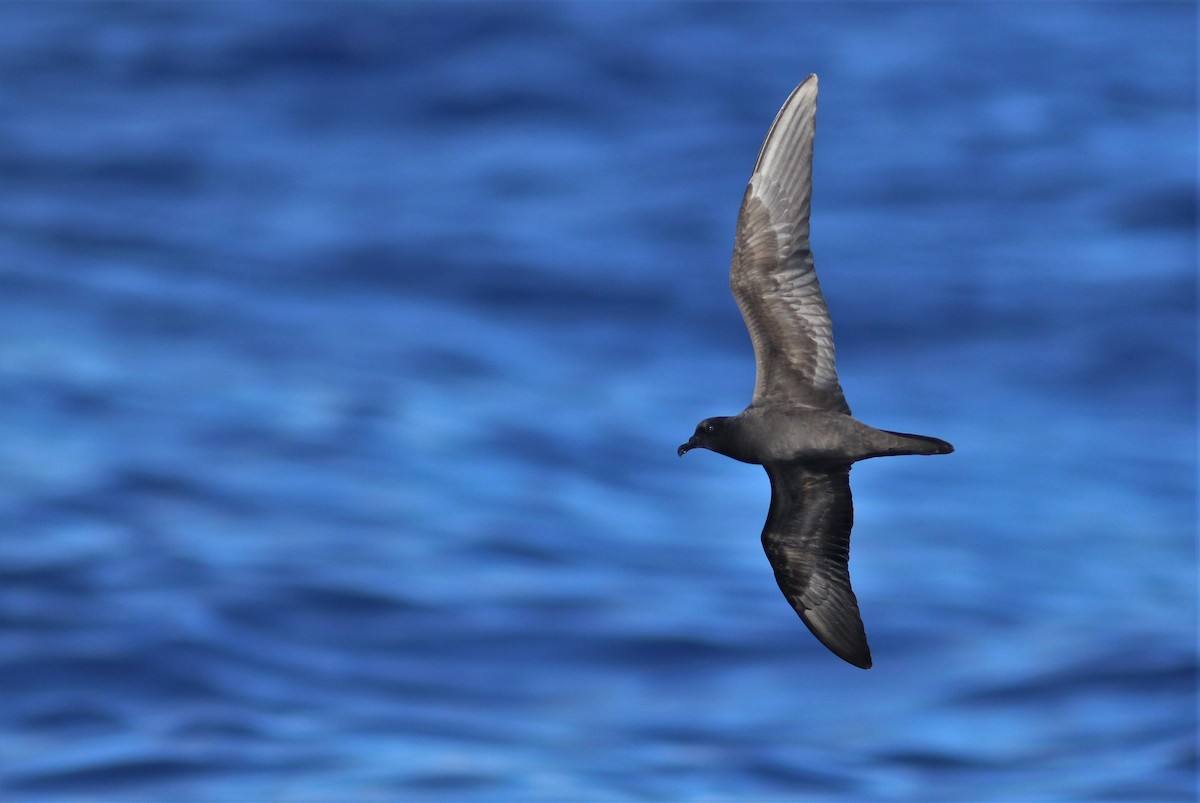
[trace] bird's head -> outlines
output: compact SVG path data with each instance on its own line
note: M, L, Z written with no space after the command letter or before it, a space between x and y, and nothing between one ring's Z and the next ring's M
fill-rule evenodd
M681 456L694 448L705 448L720 453L726 453L725 447L732 430L730 423L733 417L714 417L705 419L698 424L692 437L685 443L678 447L677 454Z

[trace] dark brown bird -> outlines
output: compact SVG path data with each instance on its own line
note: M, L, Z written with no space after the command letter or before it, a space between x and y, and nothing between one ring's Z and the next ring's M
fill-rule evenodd
M848 472L855 461L884 455L949 454L954 447L936 438L874 429L853 418L837 378L831 322L816 275L809 239L813 147L818 81L812 74L793 91L774 120L757 159L739 213L731 271L731 288L752 339L756 360L756 381L751 404L738 415L704 419L677 454L703 447L744 462L763 465L771 482L771 504L761 538L781 591L814 635L835 654L859 668L871 668L872 660L848 569L849 538L854 517Z

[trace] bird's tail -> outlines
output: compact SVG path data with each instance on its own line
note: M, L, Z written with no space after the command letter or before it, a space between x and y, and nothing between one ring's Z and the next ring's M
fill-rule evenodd
M950 443L934 437L881 430L879 431L889 436L880 446L880 450L872 456L949 454L953 452L954 448Z

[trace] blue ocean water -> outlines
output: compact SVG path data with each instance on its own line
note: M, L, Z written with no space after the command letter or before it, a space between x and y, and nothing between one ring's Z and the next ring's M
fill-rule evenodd
M0 797L9 800L944 800L1193 799L1197 765L1196 344L1197 13L1195 3L725 4L219 3L0 3ZM740 411L753 387L753 356L726 283L735 214L758 147L782 99L810 71L821 75L812 226L817 265L834 320L842 382L856 415L872 425L950 439L954 456L870 461L855 468L856 523L851 568L877 665L866 673L840 662L813 639L779 594L758 540L770 490L761 470L706 453L674 456L700 417Z

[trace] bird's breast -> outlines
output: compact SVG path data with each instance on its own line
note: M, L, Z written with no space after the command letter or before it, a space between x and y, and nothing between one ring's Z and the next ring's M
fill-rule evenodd
M753 413L749 409L744 425L744 438L754 459L746 461L760 463L798 461L829 463L852 462L859 457L859 429L865 426L845 414L828 411L818 411L801 408L759 408L760 412Z

